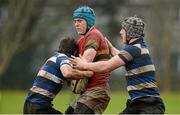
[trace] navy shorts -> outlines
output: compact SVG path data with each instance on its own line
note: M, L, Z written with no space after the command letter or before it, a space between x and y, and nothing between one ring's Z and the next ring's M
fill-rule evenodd
M25 114L62 114L60 111L56 110L53 108L51 107L54 105L51 104L43 105L32 103L27 101L24 103L24 107L23 112Z
M119 114L164 114L165 110L165 107L163 102L161 98L159 97L141 97L143 98L139 98L132 101L130 100L127 101L126 105L127 107Z

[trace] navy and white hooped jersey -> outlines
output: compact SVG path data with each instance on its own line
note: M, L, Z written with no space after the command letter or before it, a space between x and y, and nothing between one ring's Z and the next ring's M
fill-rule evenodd
M34 81L33 85L30 90L26 99L28 101L35 103L40 103L38 104L47 103L51 103L51 102L55 97L61 89L63 85L65 79L62 74L60 70L61 65L66 64L72 65L68 57L64 54L60 53L56 53L55 55L48 59L44 65L42 66L37 75L37 76Z
M155 77L155 67L152 61L148 51L147 47L144 42L143 39L138 39L128 45L118 54L121 59L125 62L126 73L127 89L130 96L132 100L133 100L140 97L148 96L159 97L158 89Z

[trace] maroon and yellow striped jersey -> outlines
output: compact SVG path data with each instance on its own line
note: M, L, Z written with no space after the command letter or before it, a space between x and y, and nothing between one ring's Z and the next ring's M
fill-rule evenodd
M79 54L83 55L84 51L90 48L92 48L96 50L97 52L95 57L93 61L94 62L105 60L111 59L110 58L110 53L108 44L106 40L99 30L97 30L94 26L85 34L87 35L82 36L77 42L78 46ZM110 74L109 72L106 72L102 73L95 73L94 76L88 79L88 85L87 83L86 89L107 84L108 80L108 78Z

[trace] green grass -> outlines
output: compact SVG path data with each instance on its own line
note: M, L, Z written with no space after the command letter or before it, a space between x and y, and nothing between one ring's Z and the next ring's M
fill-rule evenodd
M23 108L23 104L26 96L26 92L22 91L1 91L0 96L0 114L18 114L22 113ZM120 112L125 108L125 104L128 97L127 93L125 92L115 91L117 92L112 92L112 98L109 105L104 113L112 114L112 113L116 114ZM161 93L163 99L166 107L166 114L173 114L180 113L180 108L179 110L180 104L180 93ZM65 91L62 91L56 98L53 103L55 108L61 111L65 111L69 104L75 99L75 95L73 93Z

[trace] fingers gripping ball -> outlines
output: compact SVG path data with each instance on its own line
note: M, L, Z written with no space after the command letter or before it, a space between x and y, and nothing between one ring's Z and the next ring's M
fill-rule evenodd
M73 92L73 93L78 94L79 94L83 91L84 91L86 86L88 82L88 79L81 79L77 80L71 80L71 85L70 83L71 89Z

